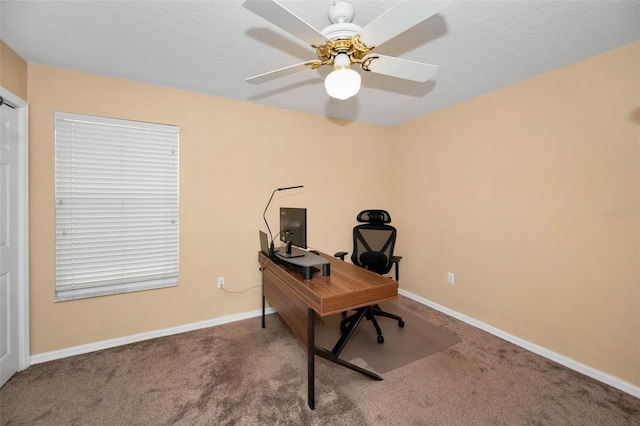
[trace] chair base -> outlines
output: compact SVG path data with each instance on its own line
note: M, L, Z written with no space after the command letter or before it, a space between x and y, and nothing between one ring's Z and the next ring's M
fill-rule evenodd
M382 331L375 317L378 316L389 318L397 321L399 327L404 327L405 324L401 317L384 311L376 304L356 309L356 312L350 316L340 321L340 329L342 333L352 333L354 329L363 317L370 321L375 327L377 334L377 340L380 344L384 343L384 338L382 334ZM347 312L343 312L343 316L345 316Z

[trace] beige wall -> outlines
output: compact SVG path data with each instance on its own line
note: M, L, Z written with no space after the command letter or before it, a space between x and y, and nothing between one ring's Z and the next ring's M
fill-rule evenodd
M393 187L403 189L392 193L391 203L399 233L398 251L403 255L401 287L437 303L631 383L640 386L640 231L639 224L640 170L640 43L635 43L429 115L392 129ZM447 272L455 273L455 285L447 284Z
M30 146L31 347L34 354L255 310L261 308L261 288L255 287L243 293L230 294L216 288L217 276L225 276L228 290L239 291L260 283L257 258L259 248L258 229L266 229L261 216L271 193L277 187L304 184L304 190L277 193L269 210L270 225L274 230L278 225L278 208L283 205L308 207L308 244L330 253L351 247L350 232L356 215L362 206L386 206L389 187L379 192L355 179L376 170L386 182L387 129L362 124L339 122L321 117L208 96L29 64ZM54 303L54 176L53 111L62 111L180 125L180 282L179 287L73 301Z
M31 345L33 354L259 309L261 290L257 287L236 295L216 289L216 277L225 276L228 290L243 290L260 282L256 261L258 227L264 229L261 214L273 188L304 183L304 191L277 194L268 215L272 225L276 227L278 205L306 206L309 210L309 244L329 253L351 249L350 230L356 213L366 207L389 208L399 231L398 251L403 257L401 288L636 385L640 385L639 223L639 163L640 89L638 81L640 43L636 43L390 129L335 120L251 104L29 64L30 146ZM53 114L55 110L174 124L181 126L180 225L180 287L54 304L53 155ZM390 179L381 193L359 183L371 171L386 174L392 160ZM446 272L456 273L456 284L446 285ZM606 216L607 211L631 213L622 217Z
M7 45L0 39L0 86L10 91L24 100L27 100L27 62L25 61L19 56Z

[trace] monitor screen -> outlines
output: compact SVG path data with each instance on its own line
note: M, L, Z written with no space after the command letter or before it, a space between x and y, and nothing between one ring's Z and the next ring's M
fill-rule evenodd
M307 235L306 230L306 208L302 208L280 207L280 240L283 242L290 242L291 244L300 248L307 249L307 244L306 239Z

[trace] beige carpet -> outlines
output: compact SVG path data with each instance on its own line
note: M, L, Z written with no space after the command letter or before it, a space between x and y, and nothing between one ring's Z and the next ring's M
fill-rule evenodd
M384 381L376 381L316 357L316 410L307 407L306 350L292 335L277 315L268 315L266 329L260 328L260 317L35 365L13 376L0 390L0 425L319 425L438 425L506 425L640 425L640 400L401 296L399 302L402 307L437 327L448 330L462 339L459 343L383 374Z
M445 329L434 325L405 309L399 303L392 301L379 305L383 310L402 317L406 326L401 328L395 320L383 317L376 317L384 337L384 344L377 343L377 335L374 325L365 319L362 320L340 355L342 359L349 361L361 358L378 373L385 373L445 349L462 341L455 334ZM316 323L316 345L332 350L340 335L339 324L343 317L339 314L319 319ZM348 311L349 316L355 311Z

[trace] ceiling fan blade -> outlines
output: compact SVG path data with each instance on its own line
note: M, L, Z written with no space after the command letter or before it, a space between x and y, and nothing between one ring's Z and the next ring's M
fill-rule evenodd
M447 0L443 1L400 1L362 29L360 33L360 38L363 43L370 47L376 47L425 20L436 14L451 4L453 0Z
M325 44L328 40L325 36L310 25L287 9L276 0L245 0L242 5L247 9L270 22L304 41L312 46L319 46Z
M301 63L283 68L258 75L251 77L246 79L247 82L254 84L258 84L273 80L287 75L302 71L308 69L312 69L322 65L322 61L314 60Z
M387 56L376 54L369 54L363 60L363 70L385 75L424 83L433 77L438 70L438 66ZM372 59L368 64L367 59Z

